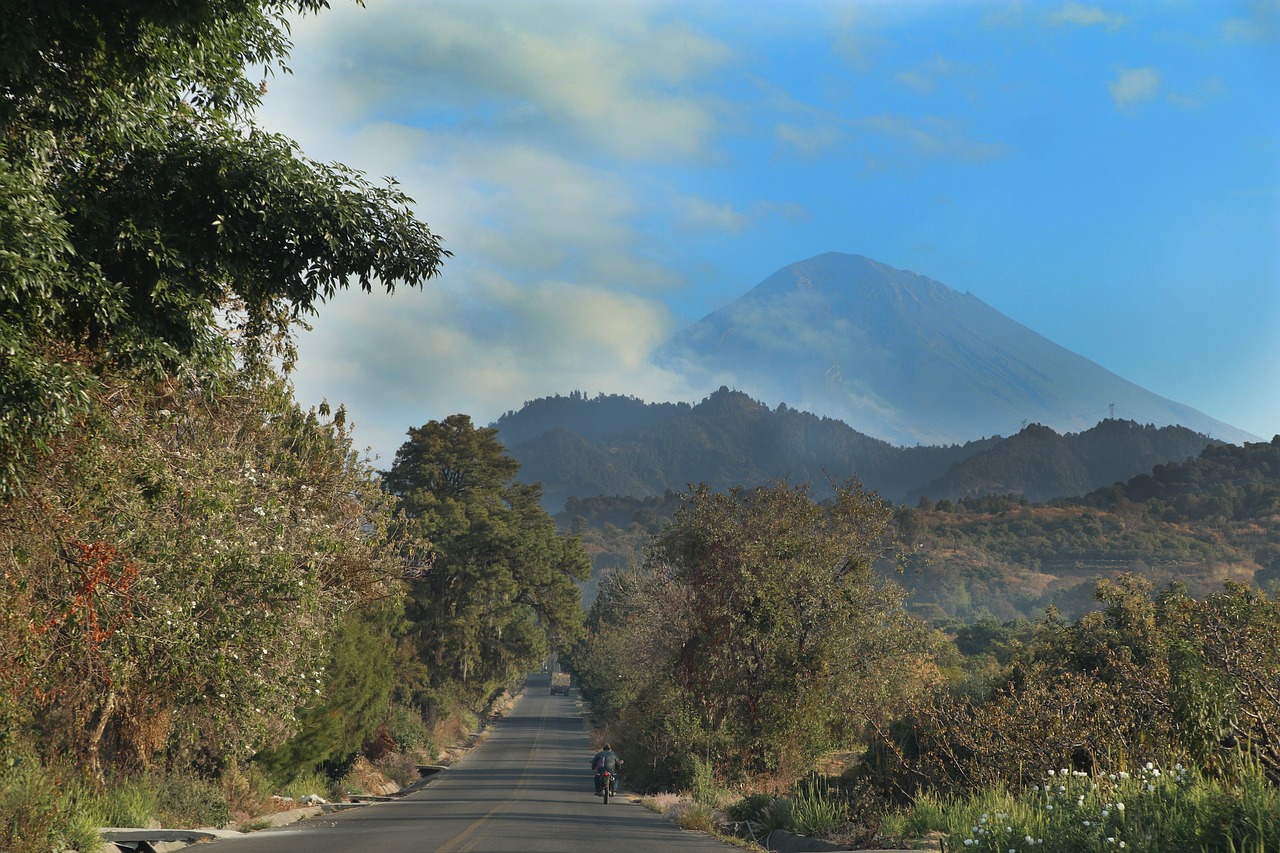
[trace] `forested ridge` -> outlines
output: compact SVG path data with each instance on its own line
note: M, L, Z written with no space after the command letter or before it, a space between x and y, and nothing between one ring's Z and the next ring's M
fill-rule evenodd
M899 447L857 432L843 422L787 407L785 403L773 409L740 393L723 387L697 404L647 404L635 398L602 394L592 398L580 393L531 401L517 412L508 412L493 425L522 466L522 478L543 484L548 510L559 511L565 500L605 495L656 496L703 481L719 489L757 485L780 479L810 484L816 495L831 494L832 484L851 476L893 501L913 501L923 495L936 500L1014 492L1036 502L1087 492L1149 471L1157 464L1184 461L1215 441L1180 426L1158 427L1111 419L1082 432L1063 435L1033 423L1010 437L990 436L959 445Z

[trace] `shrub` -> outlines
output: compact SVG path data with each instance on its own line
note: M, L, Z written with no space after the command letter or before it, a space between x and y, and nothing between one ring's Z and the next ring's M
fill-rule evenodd
M330 780L323 773L313 772L302 774L297 776L282 788L281 795L297 800L312 794L328 798L333 786Z
M1123 849L1144 853L1178 850L1199 850L1208 853L1264 853L1280 846L1280 792L1268 785L1258 763L1243 762L1239 771L1240 784L1229 784L1220 779L1207 779L1177 764L1169 773L1150 763L1136 771L1097 776L1066 770L1051 771L1044 784L1016 795L996 788L949 804L946 819L950 833L944 851L998 851L1034 849L1039 853L1075 853L1080 850Z
M714 832L717 828L717 821L714 809L709 805L702 802L694 801L683 803L674 810L674 822L683 829L706 832Z
M232 819L232 810L220 785L212 781L189 775L174 775L155 781L160 793L157 815L163 826L188 828L205 826L220 827L228 825Z
M157 818L160 804L160 796L153 781L145 778L126 778L109 783L98 798L98 817L104 826L147 828Z
M0 850L96 850L101 844L91 798L83 783L68 773L60 773L58 768L49 768L30 755L8 757L0 768Z
M732 804L729 808L729 814L734 820L762 822L762 816L773 803L776 798L768 794L756 793L746 796Z
M387 709L381 729L386 733L400 751L408 753L420 750L429 754L434 751L431 734L420 713L415 709L399 703L393 703Z
M825 834L845 822L848 816L846 803L840 798L838 789L833 789L824 777L812 776L799 785L791 800L791 824L797 833L811 836Z

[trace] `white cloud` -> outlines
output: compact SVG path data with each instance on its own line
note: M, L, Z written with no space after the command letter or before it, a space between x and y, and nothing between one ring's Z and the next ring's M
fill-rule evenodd
M311 406L324 397L348 407L359 446L370 445L385 458L393 454L408 427L464 411L483 424L531 398L578 389L633 394L655 400L688 399L692 395L681 379L647 364L651 349L670 334L674 321L665 306L643 297L552 279L527 284L486 270L462 270L427 286L423 292L405 291L390 297L344 292L322 311L313 331L301 339L302 358L295 378L300 402Z
M898 74L895 79L922 95L931 94L937 87L939 78L951 76L957 71L956 65L937 53L926 63Z
M424 125L451 110L464 110L475 129L600 146L625 157L657 161L705 155L718 133L720 102L704 88L710 76L734 59L730 48L682 23L657 21L655 10L638 4L540 3L420 3L415 0L386 0L363 9L340 9L300 22L295 40L323 46L324 64L332 88L325 94L328 117L366 115L390 104L404 112L416 112Z
M1255 42L1275 40L1277 36L1278 22L1280 18L1280 4L1273 0L1253 0L1251 16L1230 18L1222 23L1221 32L1224 39L1229 42L1246 41Z
M727 203L716 204L700 198L688 197L680 201L680 221L683 227L701 231L721 231L733 234L739 233L751 224L751 218Z
M1085 5L1075 2L1068 2L1050 15L1048 20L1055 25L1086 26L1100 26L1113 31L1117 30L1126 24L1129 20L1126 16L1108 12L1099 7Z
M956 121L939 117L928 117L917 119L899 115L878 115L859 120L856 125L865 131L894 139L907 140L917 155L928 158L946 158L969 162L983 162L1001 158L1007 154L1007 148L1004 144L975 141L967 136L962 125Z
M1142 102L1154 98L1158 91L1161 79L1159 74L1153 67L1146 66L1137 68L1118 68L1116 79L1107 84L1112 98L1118 108L1129 109Z
M774 137L786 147L795 150L802 156L808 158L814 157L839 144L844 139L844 134L839 128L829 125L819 125L811 124L804 127L784 122L776 125L774 129Z

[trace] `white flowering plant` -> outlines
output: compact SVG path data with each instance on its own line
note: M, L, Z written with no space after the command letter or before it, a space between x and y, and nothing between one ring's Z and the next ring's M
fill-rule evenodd
M947 813L943 851L989 851L993 853L1074 853L1119 850L1159 853L1189 850L1265 853L1280 846L1280 791L1269 785L1260 768L1242 759L1241 784L1230 787L1218 779L1208 779L1179 763L1165 769L1150 761L1134 770L1095 775L1069 769L1052 770L1031 790L1016 794L994 789L952 804Z

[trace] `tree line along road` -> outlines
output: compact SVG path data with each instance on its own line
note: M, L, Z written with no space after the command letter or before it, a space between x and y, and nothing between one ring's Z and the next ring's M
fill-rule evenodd
M527 690L507 716L495 722L488 737L459 762L422 789L398 799L320 816L294 825L216 841L212 853L322 853L329 851L364 853L594 853L606 850L625 850L631 853L695 853L736 849L703 835L678 829L669 820L621 797L605 805L594 795L590 761L593 753L573 696L549 695L549 675L530 676Z

